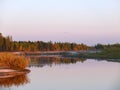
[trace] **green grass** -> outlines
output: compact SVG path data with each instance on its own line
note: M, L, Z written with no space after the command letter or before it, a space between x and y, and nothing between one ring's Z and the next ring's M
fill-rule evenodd
M99 57L97 58L108 59L120 59L120 48L107 48L108 49L104 49L102 52L96 53L89 55L87 56L90 57L88 56L97 57L95 58Z
M0 53L0 63L2 66L6 66L11 69L22 70L24 69L29 65L30 61L29 59L23 56L20 56L8 53Z
M101 59L119 59L120 61L120 48L108 48L104 49L102 52L92 53L83 53L75 54L71 55L73 54L67 55L67 54L63 56L71 57L75 57L84 58L88 58Z

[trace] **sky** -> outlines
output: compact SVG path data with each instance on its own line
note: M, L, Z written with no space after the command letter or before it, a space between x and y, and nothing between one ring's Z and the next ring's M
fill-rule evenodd
M120 43L120 0L0 0L0 32L5 36L9 35L12 36L13 40L19 41L29 41L27 40L35 41L39 40L40 41L66 42L84 43L85 44L90 45L94 45L98 43L105 44L107 44Z

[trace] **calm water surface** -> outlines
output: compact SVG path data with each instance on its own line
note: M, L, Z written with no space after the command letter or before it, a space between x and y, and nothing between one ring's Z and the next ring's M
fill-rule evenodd
M31 71L28 75L18 76L10 79L10 78L2 80L1 78L0 83L0 90L120 90L120 63L116 62L99 61L92 59L86 59L88 60L82 59L77 59L79 58L72 59L68 58L50 57L31 57L31 65L28 67Z

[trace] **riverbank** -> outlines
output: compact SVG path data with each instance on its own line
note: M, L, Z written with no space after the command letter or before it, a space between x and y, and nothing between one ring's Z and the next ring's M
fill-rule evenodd
M55 56L70 57L84 58L88 59L86 58L91 59L120 59L120 48L119 47L117 48L108 48L101 50L88 50L74 51L43 51L29 52L23 52L25 51L21 52L8 52L10 53L18 55L27 56L40 56L38 57L43 56Z
M65 53L67 51L37 51L33 52L29 51L30 52L26 51L22 51L24 52L8 52L10 53L18 55L59 55Z
M82 50L78 51L36 51L32 52L32 51L27 52L29 51L24 51L12 52L8 52L6 53L11 53L17 55L63 55L67 53L68 54L72 54L85 53L92 53L101 52L101 50Z
M110 49L105 49L100 52L90 53L86 52L84 53L70 54L67 53L62 56L66 57L77 57L82 58L95 59L109 59L114 60L112 59L119 61L120 63L120 48L108 48Z

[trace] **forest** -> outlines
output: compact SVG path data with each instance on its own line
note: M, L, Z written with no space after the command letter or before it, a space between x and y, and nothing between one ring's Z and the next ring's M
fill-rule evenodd
M5 37L1 34L3 33L0 33L0 51L70 51L75 50L73 51L82 50L87 50L88 48L88 46L84 44L80 44L65 42L54 42L54 43L51 41L47 42L39 41L14 41L12 40L12 36L9 36Z
M35 51L33 52L38 51L73 51L88 50L103 50L107 48L113 48L117 47L115 48L120 48L120 44L119 43L113 44L109 44L105 45L101 44L97 44L94 46L88 46L82 43L81 44L66 42L54 42L54 43L51 41L47 42L41 41L14 41L12 40L12 36L8 36L4 37L1 32L0 34L0 51L8 51L12 52L17 51L30 51L28 52L33 51L31 52Z

